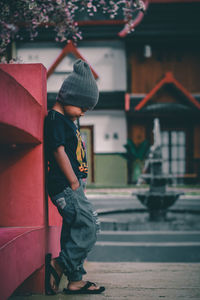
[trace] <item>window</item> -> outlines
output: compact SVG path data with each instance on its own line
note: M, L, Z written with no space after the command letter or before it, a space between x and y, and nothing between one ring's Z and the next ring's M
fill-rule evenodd
M162 146L163 166L162 166L164 174L184 174L186 170L186 136L184 131L163 131L162 133L161 131L162 142Z

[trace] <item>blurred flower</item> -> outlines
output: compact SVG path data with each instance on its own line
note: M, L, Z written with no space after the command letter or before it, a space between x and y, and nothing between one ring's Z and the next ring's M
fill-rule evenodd
M80 33L76 19L77 14L81 11L83 11L90 16L93 16L99 10L113 19L121 10L124 20L130 25L133 18L133 13L137 10L145 10L145 5L143 0L120 0L116 1L100 0L45 0L8 0L10 1L0 0L0 56L4 56L8 44L12 41L18 39L24 39L20 34L19 29L22 25L28 32L31 40L35 38L38 34L38 26L43 25L46 29L49 25L49 23L54 26L54 29L56 33L56 41L61 42L68 40L72 40L76 41L82 38L81 31Z

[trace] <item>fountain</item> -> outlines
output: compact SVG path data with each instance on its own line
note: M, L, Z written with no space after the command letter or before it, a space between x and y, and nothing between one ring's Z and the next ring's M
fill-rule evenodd
M179 192L168 191L166 187L168 180L173 178L173 176L163 174L162 167L163 161L161 147L161 137L159 125L159 119L154 119L154 144L151 146L148 158L145 163L145 167L146 173L142 175L141 180L145 179L150 186L149 191L133 193L134 197L130 196L120 195L112 197L109 202L106 194L99 202L94 198L95 205L99 204L99 209L97 208L100 218L102 231L94 248L88 257L89 261L114 262L124 261L147 262L200 262L200 237L199 233L200 227L199 217L200 211L200 201L194 201L189 197L178 204L175 209L168 209L178 198L183 193ZM141 208L142 204L148 208ZM105 210L102 210L103 201ZM141 206L136 197L141 201ZM166 213L168 213L168 217L166 219Z
M174 204L179 197L183 193L178 191L166 191L166 186L168 181L174 177L168 174L163 174L162 167L163 158L162 160L161 141L161 137L160 130L159 119L155 118L154 121L154 127L153 131L154 139L154 144L151 146L148 158L145 163L143 173L139 179L138 185L144 179L150 186L149 191L138 191L136 194L137 197L143 205L147 207L149 212L149 217L151 221L165 220L168 207ZM148 169L149 173L145 174Z

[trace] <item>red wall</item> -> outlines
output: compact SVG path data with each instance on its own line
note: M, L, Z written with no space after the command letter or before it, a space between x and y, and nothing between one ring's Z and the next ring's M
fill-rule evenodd
M34 281L29 282L29 292L44 292L44 272L41 272L41 268L44 264L45 254L48 250L48 227L47 198L45 194L45 173L43 139L43 131L44 119L47 112L46 97L46 70L42 64L24 64L8 65L1 64L0 67L0 227L0 270L1 278L0 283L1 299L7 299L17 287L23 283L31 274L38 270L39 276L35 273L34 277Z
M1 98L0 113L0 143L2 144L0 152L0 160L1 164L0 173L0 226L37 226L44 225L46 220L45 201L45 192L44 188L45 184L43 156L43 125L46 112L46 80L45 76L46 72L45 68L41 64L31 65L14 65L0 65L0 74L1 78L0 83Z

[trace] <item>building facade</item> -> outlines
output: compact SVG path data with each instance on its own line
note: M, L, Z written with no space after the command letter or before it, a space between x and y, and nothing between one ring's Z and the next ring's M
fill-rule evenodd
M88 112L84 118L80 120L81 131L87 147L87 153L90 168L88 182L90 184L109 186L122 186L133 182L132 175L134 168L131 162L124 159L123 155L126 151L125 145L128 138L133 142L136 150L145 140L152 144L153 118L159 118L161 127L163 159L163 173L172 173L181 182L197 183L200 179L200 144L199 140L200 118L200 63L200 24L198 20L200 11L200 1L152 0L144 17L133 33L120 36L119 32L123 29L123 24L119 20L115 22L81 22L81 28L83 35L83 40L76 45L54 43L51 29L47 33L41 28L38 38L33 42L23 41L12 45L12 56L21 58L25 63L43 63L48 71L47 89L48 93L48 108L51 108L56 98L57 92L63 81L72 69L73 62L80 57L88 61L91 66L99 87L100 93L99 103L94 111Z

